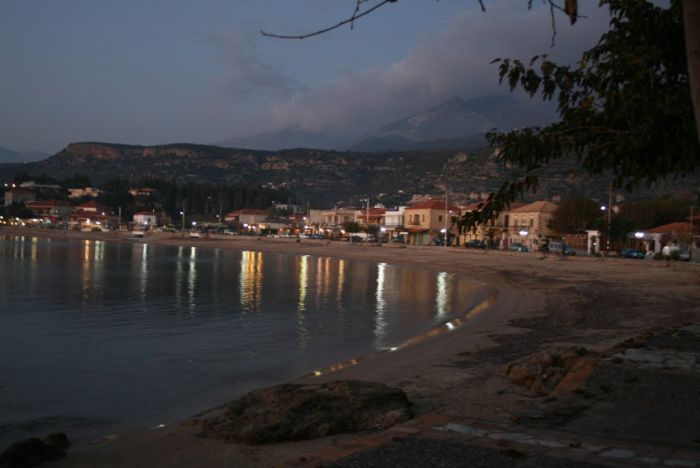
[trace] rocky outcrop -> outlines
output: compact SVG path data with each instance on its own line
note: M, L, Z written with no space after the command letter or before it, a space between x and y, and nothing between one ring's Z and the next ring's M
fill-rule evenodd
M347 380L320 384L284 384L253 391L233 402L224 415L201 421L202 436L255 444L318 438L338 433L381 430L411 418L408 398L402 390L378 383Z
M66 456L66 452L71 444L65 434L61 433L54 433L43 439L31 438L18 442L13 443L0 453L0 468L27 468L35 466L47 461L57 460Z
M596 355L588 349L577 347L568 347L545 350L529 355L507 364L502 371L511 383L526 387L531 396L542 396L549 395L578 363L583 359L591 359Z

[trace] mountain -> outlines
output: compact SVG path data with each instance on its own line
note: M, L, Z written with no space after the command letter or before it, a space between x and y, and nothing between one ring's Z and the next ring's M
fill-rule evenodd
M271 186L285 186L317 208L331 207L338 202L357 200L369 194L388 206L407 203L412 194L440 194L442 185L447 184L455 201L466 201L471 192L493 192L506 181L522 175L516 168L504 166L491 150L483 148L467 152L442 150L386 152L346 152L305 149L266 151L188 144L175 144L155 146L141 146L88 142L71 144L47 160L19 165L0 165L0 180L9 180L19 169L33 175L48 174L57 179L64 179L77 173L87 175L95 185L116 177L135 181L145 175L186 183L190 181L229 184L241 183ZM603 176L593 178L581 173L575 159L565 159L538 170L540 181L536 195L526 194L529 199L544 199L576 192L591 197L607 197L609 177ZM660 195L700 187L700 175L670 182L665 186L659 185L650 193Z
M51 154L36 151L32 152L21 152L0 146L0 164L9 164L31 162L42 160L48 158Z
M351 146L349 150L376 151L422 149L438 148L449 149L466 149L475 144L483 143L483 135L492 129L507 130L524 127L542 126L551 122L554 118L528 109L510 96L496 96L465 101L458 97L454 97L436 106L407 118L390 123L371 133L362 140Z
M291 126L277 131L266 132L254 135L235 138L216 143L216 146L235 148L246 148L258 150L269 150L274 151L292 148L304 148L333 149L344 148L352 141L347 137L334 132L313 132L304 130L298 127Z

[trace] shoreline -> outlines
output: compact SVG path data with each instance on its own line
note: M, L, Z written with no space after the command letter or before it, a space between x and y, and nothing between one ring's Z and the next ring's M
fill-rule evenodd
M338 379L372 380L400 387L406 391L418 417L435 414L455 419L476 419L512 425L512 416L522 404L522 396L511 390L500 393L507 386L500 372L501 362L518 352L563 344L583 345L594 350L603 351L652 328L699 320L700 312L692 303L700 303L700 265L611 258L573 258L495 251L477 251L461 248L384 245L380 247L339 242L285 239L231 238L227 236L193 239L161 233L134 241L119 233L67 232L20 228L0 228L0 234L25 236L191 246L333 257L377 263L382 262L451 273L483 283L497 292L498 298L464 325L444 333L431 333L392 352L375 353L348 366L339 366L329 374L299 376L295 382L325 382ZM216 466L239 463L248 466L274 466L360 437L345 434L322 439L257 447L196 438L197 429L189 419L180 424L158 430L118 435L74 450L54 466L121 466L128 463L134 466ZM535 322L548 330L544 335L529 327L529 322ZM212 414L222 410L225 404L192 417ZM475 363L465 363L470 357L483 355L487 358Z

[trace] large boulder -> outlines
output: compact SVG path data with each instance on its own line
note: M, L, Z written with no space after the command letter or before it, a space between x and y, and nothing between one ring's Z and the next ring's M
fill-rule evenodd
M70 442L64 433L54 433L44 439L34 438L30 438L10 445L0 453L0 468L27 468L39 465L44 462L59 459L66 456L66 452L70 446Z
M585 348L575 347L565 347L540 351L509 363L503 368L503 372L511 383L526 387L530 396L545 396L550 394L576 365L580 360L593 358L597 354Z
M253 391L234 401L223 415L202 421L202 435L233 441L257 444L318 438L337 433L382 430L409 419L411 415L407 397L402 390L377 383L361 381L346 380L320 384L284 384Z

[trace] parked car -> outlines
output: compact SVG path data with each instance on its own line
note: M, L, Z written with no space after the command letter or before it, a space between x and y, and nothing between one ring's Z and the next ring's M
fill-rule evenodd
M548 251L552 253L571 256L576 255L575 250L570 246L564 242L558 241L551 241L548 245Z
M690 261L690 253L687 251L680 251L679 256L679 260L682 261Z
M189 233L189 237L192 238L201 238L202 236L200 232L198 231L190 231Z
M359 236L354 235L350 237L350 241L353 242L363 242L364 240L363 238Z
M510 251L523 252L529 252L528 248L520 243L514 242L516 243L510 243L508 247L509 252Z
M621 251L619 255L624 258L643 259L645 258L645 254L643 251L636 249L630 248L626 248Z
M445 246L445 238L442 236L438 236L433 239L433 244L436 246ZM447 240L447 245L450 246L452 245L452 240L451 238Z
M466 248L471 248L486 249L486 244L484 241L475 239L467 242L465 245Z

